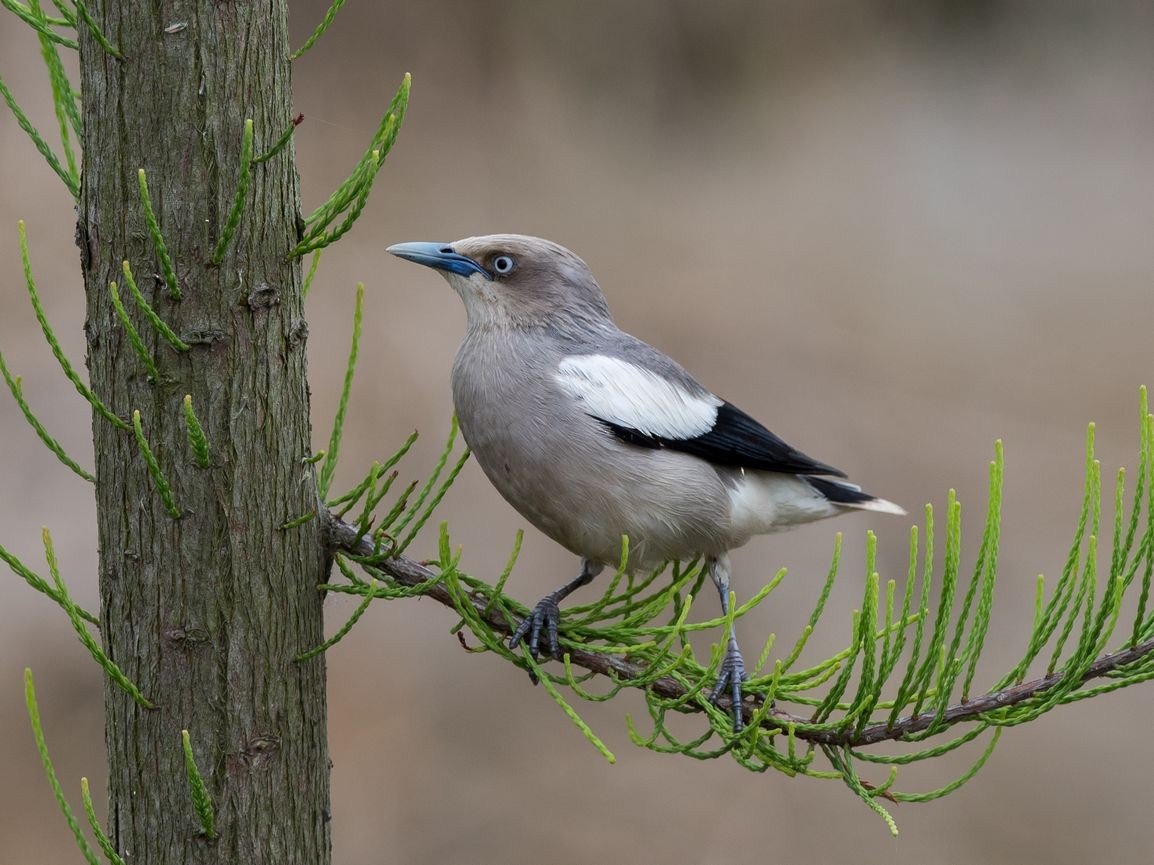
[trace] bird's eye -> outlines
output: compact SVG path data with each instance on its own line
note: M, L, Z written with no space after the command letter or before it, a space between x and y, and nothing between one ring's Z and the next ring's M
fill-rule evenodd
M499 274L507 274L513 270L515 263L513 259L507 255L498 255L492 261L492 266L494 271Z

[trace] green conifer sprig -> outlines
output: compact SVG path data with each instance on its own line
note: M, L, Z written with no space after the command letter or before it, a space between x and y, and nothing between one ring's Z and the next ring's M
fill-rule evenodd
M181 300L181 292L175 270L155 213L149 191L145 169L141 168L137 171L138 181L138 190L143 212L152 242L158 258L165 281L168 287L170 297L174 300Z
M47 342L67 378L71 381L77 392L89 402L97 412L119 428L127 430L130 426L101 401L81 379L65 355L48 321L39 297L32 273L24 221L20 219L18 226L21 254L26 285L34 312Z
M188 730L182 730L181 734L186 773L193 808L205 836L210 839L216 838L215 819L213 802L196 762Z
M176 503L172 488L165 477L142 429L141 416L139 409L133 412L133 428L138 445L165 508L173 519L179 519L182 515L182 510Z
M89 787L88 778L81 777L81 787L83 804L90 828L110 865L125 865L123 858L119 856L112 843L102 828L96 815Z
M44 771L48 779L59 808L64 817L83 856L90 865L100 865L100 861L85 838L66 798L51 760L44 735L37 701L32 672L28 667L24 670L25 684L25 702L37 749L39 753Z
M0 561L4 561L13 572L24 580L32 589L45 595L67 611L66 602L62 595L45 580L25 565L16 556L0 545ZM99 627L99 618L93 614L73 604L79 617L94 626Z
M0 371L12 395L26 420L44 444L58 459L62 463L84 480L94 483L96 479L91 473L84 469L64 451L63 447L51 436L43 425L31 410L23 395L21 378L12 376L4 360L3 353L0 351Z
M290 55L290 59L296 60L308 51L324 34L332 23L336 15L344 4L345 0L333 0L322 20L311 35L301 47Z
M155 362L144 343L139 333L129 317L120 297L117 283L114 281L109 283L109 290L113 306L124 330L134 351L145 367L149 375L154 382L159 382L161 377Z
M75 0L78 22L82 21L86 25L93 37L104 51L111 56L119 60L123 60L123 55L119 49L112 44L92 17L85 0Z
M298 244L290 251L290 255L297 256L329 246L348 231L364 209L374 179L392 148L404 119L411 86L411 77L407 72L366 151L345 181L330 195L328 199L305 219L305 229ZM333 224L343 213L346 217L332 229Z
M303 282L302 291L302 297L307 298L313 282L315 278L323 250L318 248L313 254L311 261L310 266Z
M116 663L111 660L92 636L83 622L80 612L72 599L60 574L49 529L45 528L41 531L47 561L61 605L67 614L79 639L99 666L104 670L114 683L144 708L149 709L155 708L154 704L145 697L140 690L127 676Z
M75 29L76 25L76 18L75 7L66 0L52 0L53 4L61 14L62 18L60 20L70 27Z
M281 135L273 145L263 153L253 158L252 162L256 164L268 161L283 150L291 139L292 135L296 128L304 119L304 114L299 114L290 121L288 125Z
M188 352L191 347L177 336L173 330L163 321L144 297L138 287L129 262L126 260L121 263L125 283L129 288L138 307L155 330L178 352Z
M62 149L65 155L69 174L78 186L80 177L77 159L72 146L71 138L74 133L78 144L82 146L82 122L73 89L65 71L55 42L44 34L39 33L41 52L49 77L55 113L57 118ZM29 5L30 11L45 23L63 19L48 19L43 13L38 0L31 0Z
M211 463L210 454L210 447L202 426L194 411L191 394L187 394L184 398L183 402L187 439L198 466L202 468L209 468Z
M211 259L213 265L219 265L222 261L226 251L240 223L244 208L251 179L253 158L253 119L245 119L238 182L232 206Z
M20 127L28 136L51 168L64 183L74 198L79 199L80 190L78 181L60 162L56 155L40 133L32 124L22 110L1 76L0 79L0 95L6 103Z
M74 50L78 50L79 46L76 40L61 36L52 30L52 26L66 25L70 23L63 19L53 19L47 18L42 14L37 6L30 7L13 0L0 0L0 5L12 12L26 24L35 30L41 38Z
M337 466L344 423L357 362L363 318L364 283L358 283L356 289L353 326L349 355L337 411L334 417L333 426L326 455L321 465L318 487L322 501L326 498Z

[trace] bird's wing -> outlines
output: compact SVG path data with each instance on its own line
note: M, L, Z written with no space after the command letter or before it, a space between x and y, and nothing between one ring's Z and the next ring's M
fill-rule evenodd
M846 476L841 471L797 451L749 415L706 390L667 357L641 343L661 365L643 363L634 344L628 357L604 354L569 355L561 360L553 377L566 394L580 402L586 414L602 422L617 438L639 447L676 449L719 465L784 473Z

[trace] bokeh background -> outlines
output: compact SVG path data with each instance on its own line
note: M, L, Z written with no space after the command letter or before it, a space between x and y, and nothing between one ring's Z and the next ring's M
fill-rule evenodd
M316 445L324 446L345 357L355 281L367 282L367 321L338 487L418 428L425 434L404 469L414 479L431 466L449 424L449 366L464 320L458 301L436 276L383 254L386 244L511 230L551 237L581 253L597 273L622 326L674 354L700 378L795 443L914 512L956 487L965 506L967 562L972 560L994 438L1006 440L1007 472L1002 566L985 673L989 679L1016 659L1025 639L1036 573L1057 574L1078 512L1085 422L1096 419L1104 476L1136 461L1137 385L1154 383L1154 8L1147 3L908 0L887 2L428 0L347 4L327 37L295 66L296 109L307 116L295 137L306 210L322 199L361 153L402 73L414 73L412 108L363 219L323 261L308 305ZM629 744L623 716L642 707L634 696L581 710L620 759L608 766L547 698L510 665L463 652L448 631L454 617L429 600L377 604L330 657L335 862L648 862L1149 863L1154 847L1150 807L1152 685L1070 706L1007 735L984 773L940 803L894 807L900 840L838 783L751 774L726 761L704 764L645 752ZM101 679L58 610L8 574L0 576L0 864L79 861L38 763L22 702L21 669L35 668L48 739L67 790L78 805L78 777L102 778ZM0 114L0 346L39 415L72 453L91 465L88 408L69 388L38 333L22 284L14 223L26 219L42 296L68 353L81 360L83 306L70 198L5 111ZM879 530L882 576L902 576L908 520L854 517L752 542L736 556L736 588L748 595L782 565L791 573L773 600L742 624L747 648L772 630L790 645L812 603L837 528L846 532L846 567L810 656L841 648L860 592L865 529ZM96 603L95 534L91 492L40 446L5 392L0 401L0 542L30 562L40 562L39 526L52 526L65 574L81 601ZM519 519L470 464L442 509L473 573L491 576L504 561ZM36 42L13 16L0 16L0 71L41 130L55 129ZM570 557L531 529L510 591L530 601L575 572ZM901 777L905 790L936 787L968 766L974 751ZM304 41L327 4L293 2L294 41ZM354 608L346 597L327 600L333 627Z

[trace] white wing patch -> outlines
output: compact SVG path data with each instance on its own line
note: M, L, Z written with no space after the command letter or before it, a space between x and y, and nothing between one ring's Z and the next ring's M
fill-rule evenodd
M649 435L674 440L690 439L704 434L713 428L722 400L711 394L697 395L656 373L622 359L601 355L578 355L564 358L560 363L554 377L566 393L583 403L586 413L605 421Z

